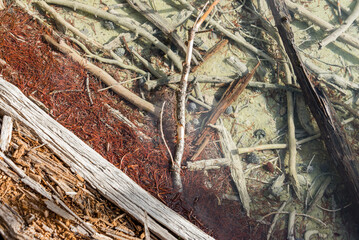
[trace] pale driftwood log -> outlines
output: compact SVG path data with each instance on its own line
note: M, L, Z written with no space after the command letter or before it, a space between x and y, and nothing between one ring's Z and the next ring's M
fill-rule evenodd
M185 239L214 239L167 207L140 187L121 171L88 146L71 132L59 124L42 110L23 95L16 87L0 78L0 108L3 115L9 115L33 132L42 142L46 142L48 147L58 156L75 172L87 181L90 185L111 202L125 211L137 220L143 224L144 222L144 211L148 212L148 226L150 231L162 239L176 239L179 237Z
M5 239L12 240L28 240L33 239L33 238L27 235L24 231L26 225L25 221L21 218L17 212L9 206L0 202L0 236L4 237Z
M11 117L7 116L4 116L2 122L0 140L0 150L3 152L7 151L8 148L11 140L12 134L13 123Z

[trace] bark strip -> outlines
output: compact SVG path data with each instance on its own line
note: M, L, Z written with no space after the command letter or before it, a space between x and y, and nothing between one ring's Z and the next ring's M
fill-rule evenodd
M223 95L217 106L212 110L210 115L206 122L205 126L199 134L199 137L195 141L195 145L201 145L196 153L191 160L195 160L199 155L209 141L210 137L213 135L214 129L208 125L214 125L217 121L219 117L226 109L228 107L233 103L244 90L253 76L260 63L258 63L252 71L242 78L237 79L231 83Z

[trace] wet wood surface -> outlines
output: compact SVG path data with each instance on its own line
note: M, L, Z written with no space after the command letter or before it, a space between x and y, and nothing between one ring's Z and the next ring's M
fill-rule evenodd
M302 90L304 98L318 124L330 158L333 160L335 167L342 176L350 193L352 194L353 202L357 206L359 206L359 163L357 159L355 159L354 155L345 133L335 111L324 90L312 84L312 77L308 72L303 63L296 49L294 41L294 36L290 26L290 17L288 13L288 10L283 0L269 0L268 3L272 11L275 21L276 26L283 42L286 52L291 62L297 80Z

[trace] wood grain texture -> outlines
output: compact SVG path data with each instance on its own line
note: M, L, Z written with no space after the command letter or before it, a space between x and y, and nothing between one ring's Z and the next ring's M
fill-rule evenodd
M151 232L162 239L214 239L167 207L140 187L125 174L110 163L99 154L92 149L71 132L62 126L31 101L18 89L13 85L0 78L0 107L2 115L9 115L33 132L42 142L46 142L48 147L68 165L71 169L82 177L95 189L107 199L139 221L144 224L145 214L145 210L148 215L148 226Z

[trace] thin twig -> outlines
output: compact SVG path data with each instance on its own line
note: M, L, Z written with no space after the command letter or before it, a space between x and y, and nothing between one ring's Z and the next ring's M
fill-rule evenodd
M222 76L214 76L202 75L190 74L188 81L192 83L195 79L199 83L203 83L222 84L234 82L235 78ZM280 90L286 90L294 92L302 92L299 88L293 85L287 85L271 83L263 82L254 82L249 82L247 87L252 88L261 88L269 90L273 89ZM144 86L146 90L152 90L159 86L164 85L170 83L176 83L180 82L181 75L175 73L174 75L162 77L158 79L154 80L146 81Z
M269 240L271 237L271 235L279 218L279 214L276 214L273 219L272 223L268 231L267 236L267 240ZM287 201L283 202L283 203L278 210L278 212L282 212L286 205L288 201Z
M186 53L186 46L179 35L177 34L175 30L175 26L165 18L164 18L157 12L149 6L144 2L139 0L126 0L129 5L137 11L158 28L166 35L171 38L172 42L184 53ZM196 58L201 59L201 55L198 51L194 50L194 56L192 56L192 60L194 61L197 66L198 62Z
M324 223L324 222L319 219L312 216L306 214L296 213L297 216L307 217L314 220L319 223L323 225L325 227L328 225ZM259 222L263 222L263 220L269 216L276 214L290 214L290 212L284 212L286 211L281 212L277 211L278 212L272 212L268 214L267 214L261 218L261 219L257 221Z
M87 74L86 81L86 88L89 98L91 106L92 104L93 106L93 101L91 96L91 92L89 86L89 77Z
M288 147L288 144L284 143L285 144L269 144L254 146L253 147L239 148L237 149L238 153L238 154L242 154L251 152L256 151L270 150L277 149L284 149ZM297 141L297 146L319 138L320 137L320 133L311 136L301 140Z
M164 143L170 157L172 165L174 164L174 160L171 152L169 148L166 140L164 135L163 128L163 116L164 108L166 101L164 101L162 105L162 106L160 114L160 127L161 137Z
M88 37L83 33L79 30L66 21L61 15L57 13L55 9L54 9L45 2L43 1L35 1L34 3L41 7L44 11L48 12L54 19L57 23L61 24L64 28L70 31L75 35L79 37L85 41L85 42L89 43L97 48L102 48L102 45L96 41Z
M181 169L181 165L184 149L185 141L184 143L185 133L185 123L186 125L185 112L186 99L187 91L188 79L190 71L193 47L195 34L199 29L199 28L205 19L216 4L218 4L219 0L215 0L208 9L198 21L197 19L194 25L189 34L188 41L188 45L184 67L182 72L181 83L181 89L179 99L179 107L177 119L178 123L177 132L177 136L178 142L174 160L174 164L172 165L173 175L173 179L174 187L178 192L182 192L183 188L180 173Z
M345 14L341 14L344 15L349 16L351 13L352 12L350 8L340 5L340 9L342 13L343 13ZM338 3L338 1L334 0L325 0L329 3L334 7L337 7ZM355 21L358 25L359 21L358 19L357 19Z
M48 3L64 6L71 8L75 10L80 10L87 13L106 20L111 21L115 24L119 26L124 27L135 33L140 35L147 39L166 54L167 54L169 58L173 61L176 67L180 70L182 70L182 65L180 57L174 53L171 49L161 42L154 36L148 32L142 27L135 20L125 17L119 17L94 7L88 5L73 1L65 0L46 0L47 4Z
M246 41L241 35L237 35L233 34L222 26L221 24L210 18L210 19L205 20L219 31L240 45L246 48L256 54L262 57L266 60L274 64L275 62L272 57L271 57L265 53L261 50L258 49ZM198 14L198 11L191 5L185 0L177 0L189 10L193 12L193 14Z
M54 46L58 49L65 54L70 56L73 60L77 62L101 80L101 81L110 86L117 84L117 81L113 77L103 70L90 62L83 58L70 47L62 41L58 43L51 37L47 35L43 35L44 39L49 43ZM157 116L159 112L155 105L149 102L144 100L127 89L121 85L117 85L112 88L114 92L115 92L119 95L138 107L147 111Z
M114 85L109 86L104 88L102 88L96 91L99 92L104 91L109 89L117 85L120 85L128 83L133 81L136 80L143 78L143 76L141 76L127 80L123 82L120 82Z
M331 212L337 212L342 210L350 206L352 203L350 203L340 208L336 209L328 209L323 207L318 204L316 206L322 210L324 211Z
M332 103L338 105L342 106L343 107L352 114L355 118L359 119L359 112L357 111L347 104L344 103L340 101L335 100L331 100Z
M59 14L50 6L45 2L43 1L34 2L39 5L42 9L49 13L54 18L56 22L60 24L70 31L75 35L84 40L84 41L97 49L106 50L101 44L94 40L88 37L76 28L69 23ZM111 64L113 64L125 69L131 70L133 71L144 75L144 71L140 69L135 66L127 65L122 62L118 58L114 60L113 59L101 58L100 57L93 54L91 55L94 56L98 57L97 60ZM115 56L114 55L113 51L110 51L111 56ZM79 46L85 51L85 50L80 44Z
M135 66L132 66L124 64L119 57L115 58L113 51L110 51L112 57L116 59L110 59L102 57L99 56L94 54L83 44L78 40L74 38L69 38L78 45L87 55L87 57L94 59L95 59L101 62L115 65L125 69L131 70L140 74L145 75L146 73L146 72L140 69Z

